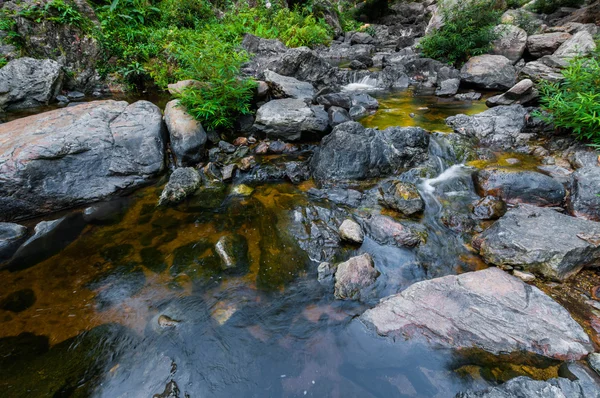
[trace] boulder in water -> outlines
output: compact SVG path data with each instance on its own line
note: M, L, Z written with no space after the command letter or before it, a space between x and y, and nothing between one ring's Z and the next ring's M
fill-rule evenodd
M381 215L374 215L364 222L366 231L368 236L377 242L384 245L394 245L398 247L413 247L422 243L423 239L420 235L409 226L390 217Z
M179 100L171 100L166 106L164 113L164 118L170 137L171 147L178 167L192 166L198 163L202 159L204 147L207 140L207 135L199 121L197 121L184 109Z
M518 83L505 93L491 97L486 101L486 105L491 108L492 107L502 105L508 105L519 104L523 105L535 100L539 97L539 92L535 89L534 84L530 79L524 79Z
M482 55L473 57L461 68L460 76L463 82L469 84L486 89L510 89L516 82L517 76L517 72L511 61L507 58L501 55Z
M345 300L356 300L363 301L368 295L368 288L372 286L375 282L380 273L375 269L372 257L368 253L352 258L338 265L335 274L335 298Z
M424 202L418 190L414 184L397 181L384 183L380 189L381 196L379 201L385 206L401 213L409 216L423 211L424 207Z
M246 238L243 236L238 234L224 235L220 238L215 246L215 250L221 261L221 268L227 271L231 270L240 271L244 271L249 267L248 248L248 244Z
M27 233L27 227L17 224L0 222L0 262L10 258L24 240Z
M338 125L352 120L352 119L349 113L346 109L334 106L333 106L328 109L329 123L333 128Z
M593 350L589 337L578 323L574 321L566 310L536 287L529 285L497 268L490 268L485 270L437 278L413 284L401 293L383 299L375 308L368 310L360 317L361 321L383 336L406 338L423 338L435 345L458 349L480 349L496 354L527 352L555 359L566 360L579 360Z
M259 131L264 132L270 138L280 138L287 141L297 141L305 137L321 136L327 132L329 124L328 114L321 105L317 106L313 106L307 105L303 100L289 98L271 101L260 107L257 112L254 128Z
M351 219L346 219L342 224L339 229L340 238L345 241L358 244L362 243L364 239L364 234L360 225L355 221Z
M169 181L163 190L159 199L158 204L160 206L171 204L175 204L181 202L183 199L192 194L200 187L202 180L200 173L196 169L189 167L185 168L177 168L171 175Z

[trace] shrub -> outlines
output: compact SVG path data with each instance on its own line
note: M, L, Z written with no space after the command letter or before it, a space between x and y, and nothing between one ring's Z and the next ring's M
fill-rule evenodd
M562 71L564 80L554 83L542 82L540 86L542 109L547 112L549 116L540 115L547 121L554 123L555 127L561 128L571 131L577 139L588 141L596 148L600 148L600 51L597 51L593 56L584 58L577 58L571 61L569 67Z
M533 11L538 13L551 14L557 10L561 7L577 7L583 4L585 0L536 0L533 5Z
M458 66L467 61L470 57L487 53L491 47L491 42L497 38L494 28L500 21L501 11L494 9L491 1L476 0L471 2L462 2L442 9L442 16L444 24L441 28L422 39L419 47L425 56Z

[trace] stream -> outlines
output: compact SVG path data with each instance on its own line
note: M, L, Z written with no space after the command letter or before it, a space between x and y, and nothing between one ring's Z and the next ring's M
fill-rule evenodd
M504 361L497 357L433 348L416 340L391 342L367 330L356 317L385 297L399 292L418 281L485 268L484 264L465 244L461 236L441 223L444 202L457 214L469 212L469 205L475 198L470 166L449 164L443 159L444 145L435 139L430 153L437 163L437 175L417 184L426 205L424 215L410 220L427 233L428 241L417 250L383 245L367 237L361 247L343 245L333 260L341 261L365 252L371 254L380 273L372 296L364 303L334 300L331 287L317 282L318 259L305 249L317 239L321 252L327 253L329 239L324 232L315 239L314 228L328 231L329 225L344 220L336 204L311 195L312 181L294 185L288 182L258 183L238 178L230 184L203 192L174 207L156 208L165 178L129 196L91 207L100 214L91 223L79 209L66 213L71 220L58 253L24 269L0 272L3 287L0 299L0 390L8 397L305 397L453 397L457 392L522 375L538 378L556 377L557 363L547 362L514 364L514 358ZM448 131L444 118L459 113L477 113L485 109L485 101L462 102L410 91L374 93L382 107L361 121L366 127L419 126L431 131ZM220 237L227 234L239 235L247 247L246 266L233 272L222 271L214 247ZM266 156L259 161L259 168L278 161L278 156ZM285 159L304 158L308 155L301 151ZM356 209L367 214L374 209ZM27 225L33 227L39 220L32 220Z

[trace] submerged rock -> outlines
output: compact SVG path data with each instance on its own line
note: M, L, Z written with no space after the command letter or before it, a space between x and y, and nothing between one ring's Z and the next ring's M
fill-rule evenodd
M321 262L318 267L318 281L322 284L329 284L334 282L334 277L337 267L336 265L328 262Z
M421 196L418 190L414 184L397 181L393 182L384 183L380 189L381 196L379 201L385 206L406 215L412 215L423 211L425 205Z
M479 55L471 58L461 69L460 76L463 82L487 89L510 89L516 82L517 76L517 72L511 61L507 58L501 55Z
M13 60L0 69L0 109L5 110L14 110L48 105L59 93L61 89L63 78L63 72L60 64L52 60L47 59L41 60L24 57Z
M164 170L164 132L161 112L159 108L147 101L139 101L132 104L122 101L107 100L86 103L19 119L0 125L0 136L5 137L0 143L0 175L4 176L0 184L0 220L12 220L51 212L81 204L102 200L115 194L127 192L146 183Z
M366 289L373 285L380 273L374 268L373 260L369 254L365 254L352 258L338 265L335 274L335 297L338 299L363 300L367 297L368 293Z
M429 136L423 129L412 127L404 128L392 127L382 131L375 129L367 129L357 122L347 122L335 127L332 133L324 138L321 145L315 152L311 161L311 167L314 177L318 180L343 180L362 179L380 176L398 171L398 170L414 166L427 159L427 149L429 142Z
M18 224L0 222L0 262L10 258L24 240L27 233L27 228Z
M254 128L264 133L270 138L280 138L287 141L297 141L307 136L321 136L327 131L329 124L329 119L327 113L322 106L311 106L306 104L303 100L289 98L271 101L259 108L257 112Z
M499 218L503 216L506 212L506 204L501 198L497 198L493 196L485 196L474 205L473 212L474 216L478 219L483 220L494 220Z
M215 246L215 250L221 261L221 266L223 270L232 270L241 271L245 270L249 267L248 248L248 244L246 239L244 236L237 234L227 235L220 238Z
M191 167L179 168L174 171L170 177L169 181L163 190L159 199L158 204L160 206L171 204L176 204L195 192L200 186L202 181L200 173L195 169Z
M14 313L18 313L24 311L32 306L36 302L36 297L34 291L30 289L24 289L12 293L5 297L0 303L0 309Z
M339 229L340 238L348 242L359 244L363 242L364 238L364 234L360 225L355 221L351 219L346 219L342 224Z
M600 262L600 246L596 243L600 236L600 223L585 220L565 215L551 209L535 207L530 205L521 205L510 210L491 227L484 232L477 240L480 252L486 262L502 267L513 267L536 273L555 280L565 280L587 266L598 266Z
M580 325L576 323L565 309L537 288L529 285L497 268L467 273L457 276L452 275L416 283L399 294L383 299L376 307L365 312L359 319L368 326L375 329L377 333L384 336L406 338L424 338L432 344L457 349L480 349L496 354L527 352L561 360L578 360L593 350L589 338Z
M184 109L179 100L174 100L167 103L164 113L164 119L170 136L171 148L178 167L192 166L198 163L202 159L204 147L207 140L207 135L201 124L197 121Z

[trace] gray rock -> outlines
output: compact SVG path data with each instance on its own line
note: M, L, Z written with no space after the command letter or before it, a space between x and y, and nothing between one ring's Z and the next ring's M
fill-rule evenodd
M175 95L180 95L186 90L192 88L200 88L204 85L201 82L193 79L186 80L182 80L172 84L168 84L168 90L170 94Z
M571 176L571 194L568 201L568 210L572 215L590 220L600 221L600 195L600 167L589 166L576 170Z
M354 106L350 108L349 113L350 117L354 120L358 120L368 115L370 113L369 112L365 107L361 106Z
M369 254L365 254L352 258L345 262L339 264L335 273L335 290L334 294L336 299L349 300L356 300L363 301L368 295L368 288L373 285L380 274L375 268L373 260Z
M324 106L327 109L333 106L343 108L349 110L352 106L352 96L347 93L333 93L329 94L322 95L317 97L317 103Z
M367 33L361 32L357 32L352 35L352 36L350 41L351 45L364 44L371 44L375 41L373 37Z
M519 104L522 105L526 104L538 98L540 93L534 88L533 82L529 79L524 79L518 83L505 93L491 97L486 101L486 105L491 108L495 106Z
M527 352L561 360L577 360L585 356L593 349L588 336L579 324L573 320L567 311L552 299L537 288L529 285L497 268L490 268L482 271L465 273L458 276L453 275L415 283L399 294L383 299L375 308L368 310L360 317L361 321L381 335L400 338L423 337L434 345L459 349L480 349L496 354Z
M349 67L352 70L364 70L368 68L365 64L357 60L354 60L350 62Z
M202 158L204 149L207 139L207 135L201 124L192 117L183 107L178 100L173 100L167 103L164 113L164 119L170 136L171 148L178 167L192 166L198 163Z
M112 195L125 193L146 183L164 170L164 128L160 109L148 101L139 101L133 104L108 100L85 103L19 119L0 125L0 135L6 138L0 142L0 175L4 176L0 184L0 219L4 221L38 215L108 198Z
M482 94L477 92L467 92L469 93L463 93L457 94L453 97L457 100L462 101L475 101L479 100L482 96Z
M290 98L299 99L307 102L311 102L315 94L315 89L311 83L300 81L292 77L284 76L278 74L272 71L267 70L264 74L264 79L269 86L273 97L278 99L285 98Z
M215 250L221 260L221 268L224 270L233 270L240 271L247 270L249 266L248 249L248 244L245 237L237 234L225 235L219 239L215 246Z
M591 353L588 357L587 359L590 366L599 376L600 374L600 353Z
M317 106L309 106L304 101L296 99L282 99L269 102L258 109L254 126L254 128L267 134L268 138L280 138L287 141L297 141L308 135L315 135L320 136L327 132L329 124L328 114L321 105Z
M539 58L545 55L552 55L561 45L572 37L569 33L563 32L554 32L552 33L547 33L529 36L527 39L527 51L534 57Z
M379 104L377 100L373 97L368 94L364 93L361 93L352 95L352 106L355 107L361 106L368 110L375 110L379 108Z
M375 129L367 129L356 122L347 122L335 127L332 133L325 137L311 160L311 167L314 177L318 180L342 180L363 179L385 175L405 168L412 167L427 159L427 149L429 142L429 136L423 129L411 127L407 128L392 127L382 131Z
M455 95L458 91L460 84L460 79L456 78L448 79L441 82L435 93L436 95L441 96L451 96Z
M0 69L0 110L13 110L36 107L49 104L59 93L61 89L63 80L63 75L62 67L56 62L48 59L42 60L24 57L13 60Z
M572 381L566 378L560 378L552 379L548 381L536 380L524 376L520 376L512 379L501 385L496 387L492 387L482 391L470 391L458 393L454 398L596 398L600 397L600 393L591 391L592 396L585 393L582 389L579 381Z
M364 239L364 234L360 225L355 221L351 219L346 219L341 225L339 229L340 238L345 241L358 244L362 243Z
M334 277L337 267L337 266L331 263L327 262L321 262L318 267L318 281L322 284L329 284L334 283Z
M579 56L584 56L588 55L596 49L596 45L593 37L588 31L580 31L571 38L566 41L557 49L553 55L560 58L570 59Z
M581 219L559 213L551 209L535 207L530 205L521 205L509 211L477 239L480 252L486 262L502 267L514 267L538 274L551 279L561 281L566 279L580 271L584 266L598 266L600 259L600 247L597 242L600 231L600 223Z
M184 168L177 168L171 175L169 181L163 190L159 199L158 204L160 206L179 203L188 196L192 194L200 187L202 180L200 173L196 169L189 167Z
M246 34L243 39L241 46L250 53L255 54L280 54L285 52L289 49L280 41L275 39L266 39L250 34Z
M509 59L500 55L482 55L473 57L461 68L460 75L463 82L487 89L508 89L515 85L517 77L517 72Z
M422 212L425 206L422 198L418 190L414 184L397 181L392 182L387 182L382 185L379 190L381 196L379 201L382 205L408 216Z
M554 207L562 205L565 198L566 192L562 184L553 178L538 172L525 170L515 170L498 167L489 167L478 171L475 177L475 181L477 189L483 196L492 195L502 198L506 203L513 204L525 203L540 206L547 206Z
M301 81L309 82L320 87L329 85L336 80L336 74L337 70L330 65L327 61L322 58L314 51L306 47L300 47L287 50L284 54L278 56L269 62L266 62L263 68L271 70L281 75L294 77Z
M534 135L525 132L527 112L521 105L513 105L511 106L499 106L475 115L469 116L461 114L447 118L446 123L453 128L456 133L478 138L482 145L490 146L505 149L510 149L527 143Z
M473 212L474 216L478 219L485 220L493 220L497 219L501 217L505 214L507 209L506 204L502 199L491 196L485 196L474 205Z
M352 119L349 113L346 109L334 106L333 106L328 109L329 124L333 127L338 125L352 120Z
M492 42L492 54L499 55L506 57L514 64L521 58L525 50L527 42L527 33L522 29L513 25L499 25L494 28L494 32L498 34L499 38Z
M517 270L513 270L512 275L520 279L524 282L531 282L535 280L536 279L535 275L532 274L528 272L519 271Z
M460 71L442 62L428 58L413 58L403 64L406 73L412 82L421 86L441 89L445 81L453 79L461 79ZM454 83L450 82L444 84L447 86L451 85Z
M524 68L520 72L522 76L532 79L533 81L537 81L546 80L552 82L556 82L560 81L564 79L559 69L555 67L549 66L540 61L534 61L526 64Z
M422 243L422 238L411 228L407 225L401 222L399 222L390 217L381 215L374 215L364 222L367 235L377 242L383 245L393 245L399 247L414 247Z
M0 222L0 262L1 262L11 257L25 238L27 233L27 228L18 224Z
M67 97L71 100L80 100L84 98L85 98L85 94L83 92L77 91L70 91L67 93Z

